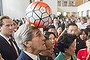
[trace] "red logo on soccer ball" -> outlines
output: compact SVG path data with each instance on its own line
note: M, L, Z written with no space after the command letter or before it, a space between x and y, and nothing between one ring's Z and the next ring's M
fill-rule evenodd
M43 28L47 27L49 24L50 22L51 24L51 10L49 6L45 3L41 1L35 1L37 2L33 2L27 7L26 12L26 17L28 22L32 25L36 27Z

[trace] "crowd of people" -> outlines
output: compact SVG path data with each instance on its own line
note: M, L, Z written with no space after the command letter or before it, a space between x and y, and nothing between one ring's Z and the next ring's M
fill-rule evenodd
M12 19L8 16L2 16L0 19L0 59L3 60L90 60L90 18L86 19L84 18L86 17L81 17L77 19L67 18L54 17L54 19L53 19L51 24L45 28L41 28L44 30L42 31L37 27L32 26L24 19L20 21L13 19Z

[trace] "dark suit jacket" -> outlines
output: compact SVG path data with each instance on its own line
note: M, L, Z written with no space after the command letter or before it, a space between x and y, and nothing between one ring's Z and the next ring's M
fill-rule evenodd
M34 60L24 52L22 50L18 58L16 59L19 60Z
M18 56L17 57L16 51L15 53L9 43L4 39L6 38L3 38L0 34L0 52L2 56L4 59L5 60L16 60ZM17 48L19 53L20 53L20 51L15 42L14 40L14 42Z

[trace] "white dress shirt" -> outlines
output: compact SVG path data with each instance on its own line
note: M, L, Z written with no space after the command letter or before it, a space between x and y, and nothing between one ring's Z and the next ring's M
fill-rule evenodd
M37 60L37 56L33 54L27 52L27 51L23 51L34 60Z

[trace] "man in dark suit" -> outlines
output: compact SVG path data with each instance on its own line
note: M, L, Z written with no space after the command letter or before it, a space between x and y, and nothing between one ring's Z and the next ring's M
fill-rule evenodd
M19 47L21 48L19 49L22 49L21 53L17 59L18 60L35 60L39 59L37 55L41 52L39 51L46 50L45 42L45 38L43 34L41 32L37 27L34 27L29 24L25 23L26 24L21 25L17 31L15 33L15 38L17 41L15 42L17 42ZM23 29L23 27L24 27L24 28Z
M18 59L16 60L33 60L31 57L24 53L26 52L22 51Z
M19 48L18 48L16 43L13 38L11 42L10 43L9 38L12 38L12 33L14 30L13 26L13 22L11 18L7 16L2 16L0 20L1 27L0 30L1 28L0 32L1 30L0 35L0 52L2 56L3 59L6 60L16 60L19 54ZM12 41L13 47L11 44Z

